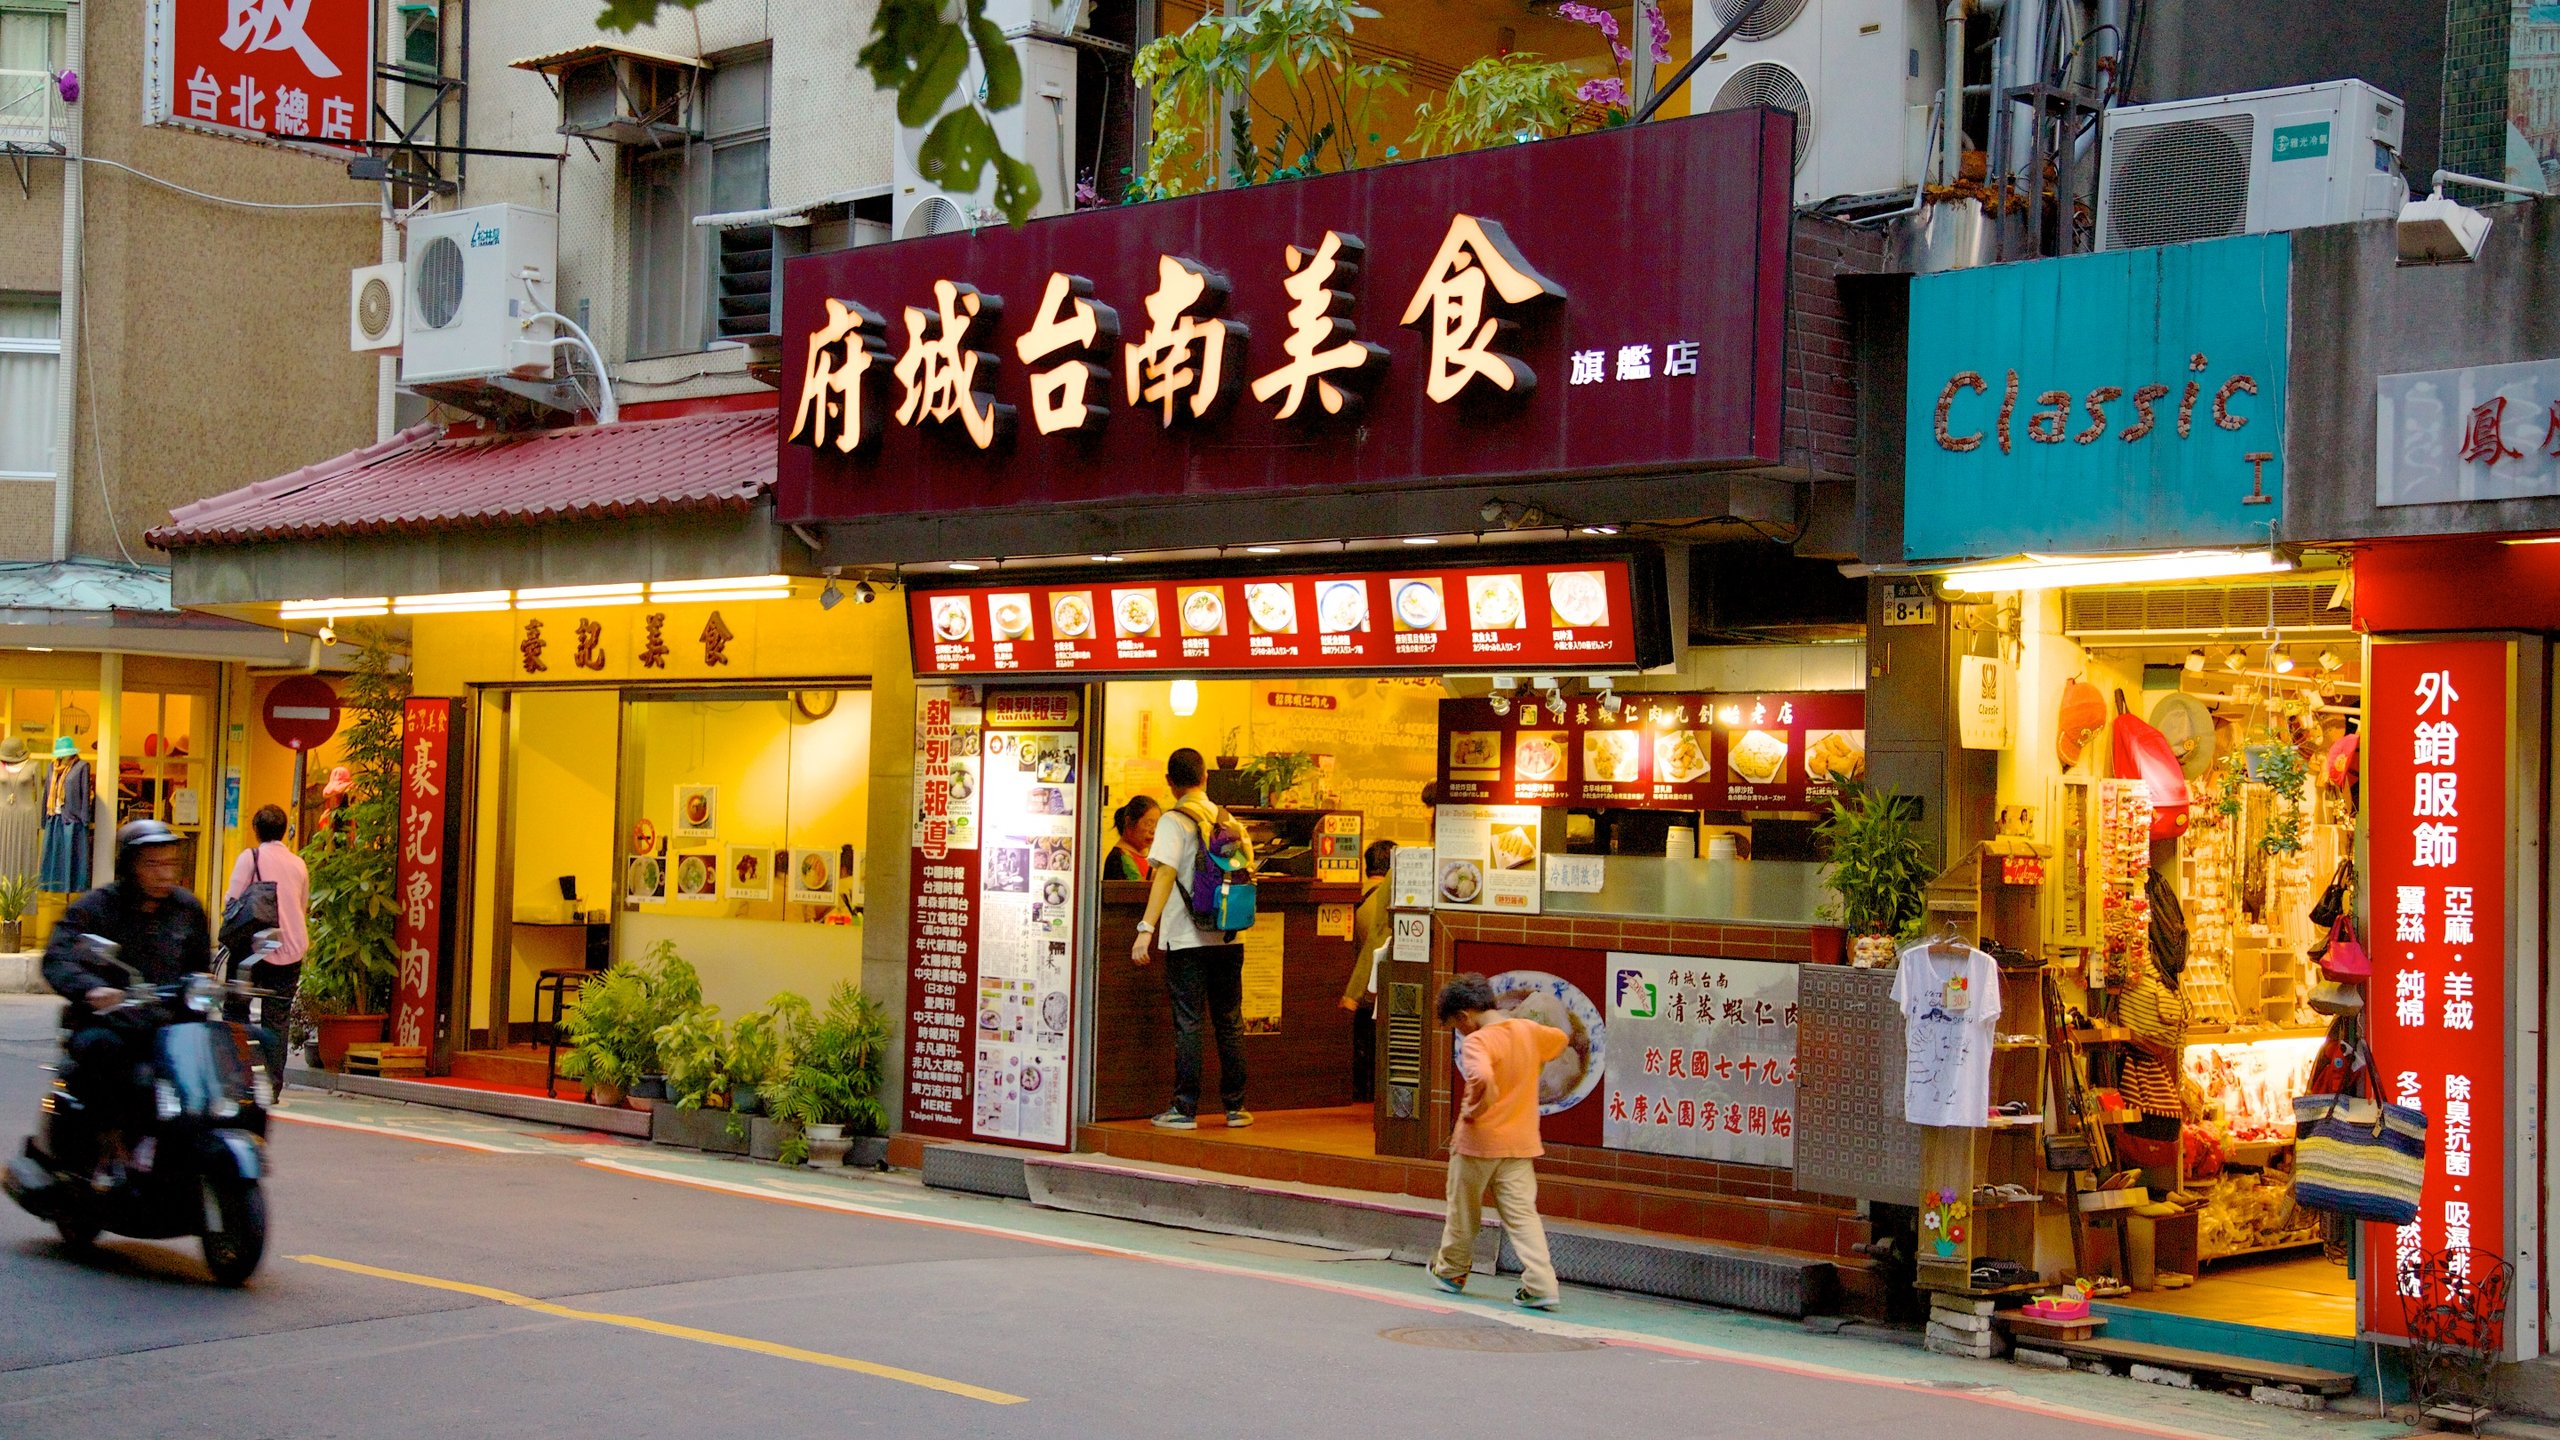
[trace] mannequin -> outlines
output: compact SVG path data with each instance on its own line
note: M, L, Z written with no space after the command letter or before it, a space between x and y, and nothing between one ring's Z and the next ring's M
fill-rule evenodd
M89 890L95 818L95 787L90 763L79 755L77 740L67 735L57 737L53 753L54 764L45 808L40 887L52 893L79 894Z
M48 766L29 755L22 740L12 736L0 740L0 876L34 876L39 872Z

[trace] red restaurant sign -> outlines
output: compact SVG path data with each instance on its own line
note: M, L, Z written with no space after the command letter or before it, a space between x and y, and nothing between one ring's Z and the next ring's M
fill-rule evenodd
M1372 574L1270 575L1257 579L1127 580L1085 578L1067 584L909 592L910 620L919 674L953 676L1185 670L1305 670L1632 669L1657 662L1658 587L1625 558L1459 569L1413 568Z
M454 728L462 701L413 697L405 702L399 809L400 822L394 877L397 913L393 930L397 964L390 1042L404 1047L434 1044L437 976L449 938L447 895L451 893L459 815L452 792L451 759Z
M156 0L151 9L153 74L148 119L252 135L297 138L353 149L369 135L373 88L373 4L354 0Z
M2365 1327L2371 1332L2405 1337L2400 1268L2439 1251L2508 1252L2508 911L2511 646L2501 640L2375 644L2370 678L2366 813L2370 818L2370 1036L2380 1094L2428 1116L2426 1176L2417 1221L2405 1227L2368 1224L2363 1278Z
M1722 695L1630 692L1612 715L1593 694L1443 700L1440 715L1440 793L1445 803L1770 811L1822 808L1845 781L1865 778L1864 692Z
M778 517L786 522L1163 497L1745 467L1777 461L1793 118L1765 109L1727 112L1474 153L793 259L786 268ZM1638 253L1593 218L1642 214L1657 245Z

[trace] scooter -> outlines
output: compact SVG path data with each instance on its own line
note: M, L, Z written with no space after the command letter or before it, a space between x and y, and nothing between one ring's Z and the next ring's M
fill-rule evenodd
M68 1247L85 1252L103 1231L145 1240L200 1236L206 1265L217 1283L235 1287L247 1282L263 1258L268 1218L261 1182L266 1172L267 1081L249 1062L245 1028L224 1019L223 1006L246 988L200 974L167 986L127 985L127 999L107 1015L147 1035L149 1060L127 1083L150 1095L149 1118L138 1134L128 1134L122 1167L100 1167L103 1139L116 1117L92 1115L69 1088L67 1047L77 1011L65 1011L65 1056L42 1103L38 1131L0 1175L0 1188L29 1213L53 1223ZM133 975L115 956L118 946L102 937L82 936L93 967Z

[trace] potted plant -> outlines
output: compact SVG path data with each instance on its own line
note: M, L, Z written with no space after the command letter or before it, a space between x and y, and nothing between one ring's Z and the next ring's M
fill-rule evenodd
M1852 959L1862 967L1890 964L1898 936L1921 922L1930 875L1917 819L1917 802L1888 790L1861 784L1844 784L1815 833L1829 850L1829 884L1840 896L1840 915L1853 936Z
M17 953L24 950L23 937L24 917L34 898L37 878L31 874L0 876L0 953Z
M805 1008L787 1021L789 1062L781 1076L763 1091L770 1113L788 1128L779 1157L784 1164L798 1165L808 1161L812 1145L841 1141L846 1131L876 1139L887 1125L880 1097L891 1034L887 1010L848 982L839 982L822 1013L810 1017Z
M588 1083L589 1098L602 1105L622 1106L632 1083L643 1074L662 1070L657 1036L672 1020L702 1006L699 975L677 952L671 942L660 940L642 960L618 965L587 982L562 1017L561 1075Z
M706 1004L687 1008L653 1033L664 1098L683 1110L725 1106L729 1083L726 1065L727 1036L716 1006Z
M785 992L774 997L764 1009L741 1016L730 1031L723 1059L730 1090L732 1109L739 1114L752 1116L766 1112L762 1089L782 1077L789 1060L788 1043L795 1032L805 1032L810 1021L808 1002L795 994Z
M1217 767L1222 770L1232 771L1238 768L1238 753L1240 745L1241 727L1231 727L1221 742L1221 752L1216 758Z
M1299 752L1280 752L1256 757L1243 767L1243 772L1260 797L1260 803L1267 807L1275 804L1317 768L1314 756Z
M309 870L308 943L300 996L316 1027L322 1064L330 1070L341 1069L349 1044L381 1040L398 967L393 931L399 907L395 878L402 762L401 709L408 682L394 671L392 654L378 631L366 633L348 689L344 764L353 782L332 825L313 836L302 852Z

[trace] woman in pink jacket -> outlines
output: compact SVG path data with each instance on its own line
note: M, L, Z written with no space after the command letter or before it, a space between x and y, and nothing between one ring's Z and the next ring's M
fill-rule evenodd
M276 948L233 972L271 995L260 1002L258 1024L269 1033L263 1039L273 1089L280 1098L284 1083L284 1062L291 1014L308 940L307 919L310 888L308 866L283 843L289 822L283 808L270 804L257 811L251 822L257 843L236 859L225 892L225 907L259 883L273 885L276 902ZM234 1020L246 1020L247 1002L237 1002ZM231 957L238 967L246 956Z

